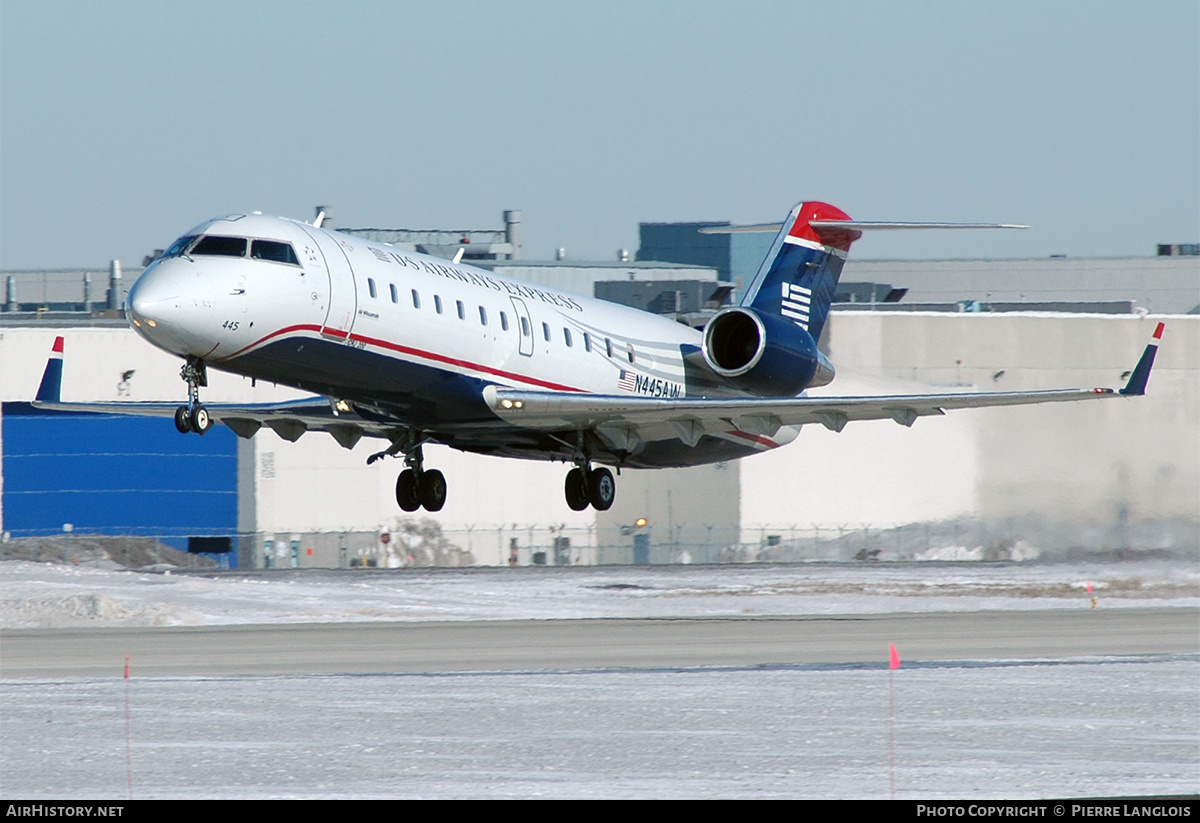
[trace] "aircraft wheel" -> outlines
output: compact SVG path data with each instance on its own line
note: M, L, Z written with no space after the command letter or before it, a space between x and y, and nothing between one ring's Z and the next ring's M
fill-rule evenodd
M418 485L416 476L412 469L402 471L397 480L395 492L396 500L400 508L407 512L412 512L420 508L421 502L418 491Z
M176 427L179 432L185 434L191 432L191 422L189 413L186 406L181 406L176 409L174 416L174 422Z
M213 422L206 408L202 405L196 404L191 413L190 417L191 429L197 433L202 435L207 433L211 429Z
M422 473L419 483L419 495L421 504L428 512L436 512L442 509L445 503L447 495L447 485L443 474L437 470L429 470Z
M615 499L615 481L611 472L606 468L598 468L591 471L588 476L588 496L591 504L597 511L606 511L611 507Z
M568 506L575 511L581 511L587 508L589 504L589 494L588 485L583 471L577 467L568 472L565 483L565 495Z

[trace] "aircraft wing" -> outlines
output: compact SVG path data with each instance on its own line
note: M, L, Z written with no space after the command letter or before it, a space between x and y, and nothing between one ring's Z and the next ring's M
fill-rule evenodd
M1124 388L1059 389L1018 392L965 392L863 396L663 399L635 396L571 394L488 387L484 399L497 415L513 425L540 430L595 430L618 446L672 435L693 446L704 435L736 430L746 435L770 438L782 427L818 423L833 431L841 431L849 421L891 419L908 427L920 416L941 415L947 410L1103 399L1144 394L1163 327L1161 322Z
M319 396L273 403L243 404L205 403L213 420L225 424L240 437L249 438L265 425L286 440L294 442L307 431L327 431L345 448L352 448L363 435L385 437L396 424L365 419L347 405ZM161 417L172 418L180 402L65 402L61 400L63 338L59 337L55 343L35 399L31 404L36 408L74 412Z

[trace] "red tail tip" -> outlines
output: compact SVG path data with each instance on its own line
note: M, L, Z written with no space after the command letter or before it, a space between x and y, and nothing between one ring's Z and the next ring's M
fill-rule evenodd
M52 348L52 352L62 354L64 350L64 337L60 336L56 337Z
M811 201L800 205L799 213L789 232L791 236L815 242L844 251L848 251L852 243L861 237L861 232L856 230L825 228L815 229L810 225L810 221L834 220L847 221L851 218L841 209L823 202Z
M1165 326L1165 322L1159 322L1154 333L1153 334L1153 338L1157 340L1161 339Z

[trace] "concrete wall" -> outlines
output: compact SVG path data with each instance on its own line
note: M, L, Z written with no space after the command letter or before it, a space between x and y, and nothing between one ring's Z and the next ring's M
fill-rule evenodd
M1002 302L1085 301L1133 300L1138 308L1157 313L1188 313L1200 306L1200 257L1080 258L1073 257L1005 260L861 260L852 254L845 266L841 281L886 283L909 290L902 303L954 303L960 301Z

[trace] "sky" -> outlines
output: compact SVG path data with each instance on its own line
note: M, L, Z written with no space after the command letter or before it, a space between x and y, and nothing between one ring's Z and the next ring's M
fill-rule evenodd
M1031 224L1025 232L884 232L862 239L852 254L866 258L1147 256L1160 244L1200 241L1200 7L1192 0L1135 3L1092 0L985 2L572 2L79 2L0 0L0 269L101 267L114 257L130 265L211 216L256 210L311 220L316 204L330 204L339 227L501 228L503 209L522 210L525 257L614 260L618 249L636 250L638 221L778 221L799 200L824 199L862 220L994 221Z

